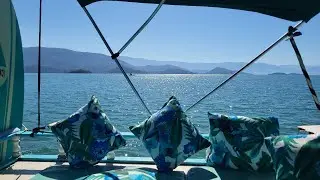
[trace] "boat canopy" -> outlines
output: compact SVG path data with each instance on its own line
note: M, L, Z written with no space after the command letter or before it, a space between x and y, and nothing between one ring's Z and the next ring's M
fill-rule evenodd
M320 12L320 0L166 0L165 4L172 5L198 6L209 7L216 7L234 9L249 11L260 13L283 19L291 21L297 21L301 20L306 22L316 15ZM159 4L161 0L111 0L114 1L120 1L142 3L150 3ZM86 6L95 2L102 1L104 0L78 0L81 6Z

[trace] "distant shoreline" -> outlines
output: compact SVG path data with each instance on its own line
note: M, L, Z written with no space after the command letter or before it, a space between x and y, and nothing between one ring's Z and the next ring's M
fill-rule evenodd
M132 76L141 75L203 75L207 76L214 75L212 76L217 75L221 76L222 75L227 77L231 75L229 74L210 74L202 73L184 74L166 74L148 73L132 73ZM78 73L60 72L41 72L41 74L75 74L82 75L99 74L104 74L111 75L113 74L118 75L122 75L122 73ZM278 74L280 75L274 74L241 74L239 75L252 76L298 76L296 75L304 76L301 74L297 74L292 73L288 74ZM24 74L38 74L35 72L24 72ZM320 75L314 74L310 74L310 76L320 76ZM127 75L130 75L130 73L127 73Z
M232 74L244 66L245 66L246 62L221 62L214 62L214 59L212 63L173 61L161 61L139 58L135 58L124 56L122 56L120 62L123 68L127 73L140 74L220 74ZM43 47L42 50L42 61L41 72L60 73L64 73L73 70L82 69L87 70L93 73L121 73L121 72L110 56L95 53L75 51L67 49ZM301 74L301 68L296 65L275 65L263 63L256 63L242 73L259 74L264 75L277 72L290 73L296 73ZM26 48L23 48L24 62L24 70L27 72L37 72L38 68L37 64L38 51L38 47L30 47ZM315 65L311 66L307 66L308 72L311 74L320 74L320 65Z
M74 73L87 74L91 74L92 72L88 70L80 69L75 69L77 70L72 70L66 73Z

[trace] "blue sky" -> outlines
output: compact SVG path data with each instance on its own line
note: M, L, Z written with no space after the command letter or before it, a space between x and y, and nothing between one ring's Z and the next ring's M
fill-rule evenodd
M153 20L121 55L165 61L171 60L189 62L246 62L250 60L279 37L286 32L288 26L296 24L296 22L291 22L260 14L242 11L217 8L170 6L165 5ZM76 0L43 0L43 46L65 48L74 50L109 54L88 19ZM98 2L88 7L112 48L117 51L145 20L149 16L156 6L143 4L114 2ZM20 25L23 43L24 47L37 46L38 20L38 0L12 0L15 7ZM307 65L320 65L320 16L319 14L301 28L302 36L297 38L297 42ZM284 64L298 64L289 42L285 41L278 46L263 58L260 62L279 65Z

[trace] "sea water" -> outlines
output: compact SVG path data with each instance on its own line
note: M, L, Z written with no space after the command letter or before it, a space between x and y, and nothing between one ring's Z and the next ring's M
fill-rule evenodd
M254 117L255 116L268 117L273 116L279 118L281 134L298 134L297 126L304 124L320 124L320 113L315 106L303 76L299 75L250 75L244 74L235 78L192 109L186 113L201 133L209 133L209 128L207 112ZM66 118L88 102L93 94L99 99L102 107L115 127L122 132L129 132L128 126L137 124L148 118L148 114L124 78L122 74L42 74L41 85L41 124L45 125ZM207 75L203 74L185 75L143 75L137 74L130 77L133 83L150 110L155 113L172 96L176 96L184 109L186 109L213 89L230 75ZM29 130L37 126L37 74L25 74L24 116L23 123ZM58 154L58 145L55 137L23 137L21 144L23 153L44 154ZM147 156L148 154L140 141L135 139L129 139L126 147L116 151L116 156ZM320 76L311 76L316 90L320 96Z

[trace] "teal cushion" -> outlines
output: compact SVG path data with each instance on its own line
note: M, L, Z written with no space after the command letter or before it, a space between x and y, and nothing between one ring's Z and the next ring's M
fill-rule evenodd
M121 146L125 146L126 142L122 136L110 122L106 114L102 110L98 100L95 96L92 96L90 102L66 119L65 120L56 122L49 125L53 133L61 144L67 156L69 164L73 167L78 168L85 168L93 165L97 163L106 156L107 153L116 149L120 148Z
M154 172L149 172L149 171L137 168L133 169L123 169L107 171L102 173L93 174L85 178L87 180L121 180L119 179L128 180L156 180L156 173Z
M241 116L228 116L220 114L214 114L208 113L210 128L209 138L212 145L207 149L207 157L206 159L209 166L217 166L225 168L229 168L254 171L272 171L272 163L271 152L265 144L265 137L279 135L279 126L277 118L252 118Z
M144 145L156 164L159 171L171 171L183 162L189 157L199 151L210 146L209 141L202 137L197 129L190 121L182 109L178 101L175 97L171 97L158 112L155 113L150 117L138 125L129 127L130 131L138 138L142 141Z
M313 180L320 179L320 136L314 135L287 135L285 136L269 137L268 139L274 149L274 157L273 155L274 163L274 167L276 174L276 180Z

